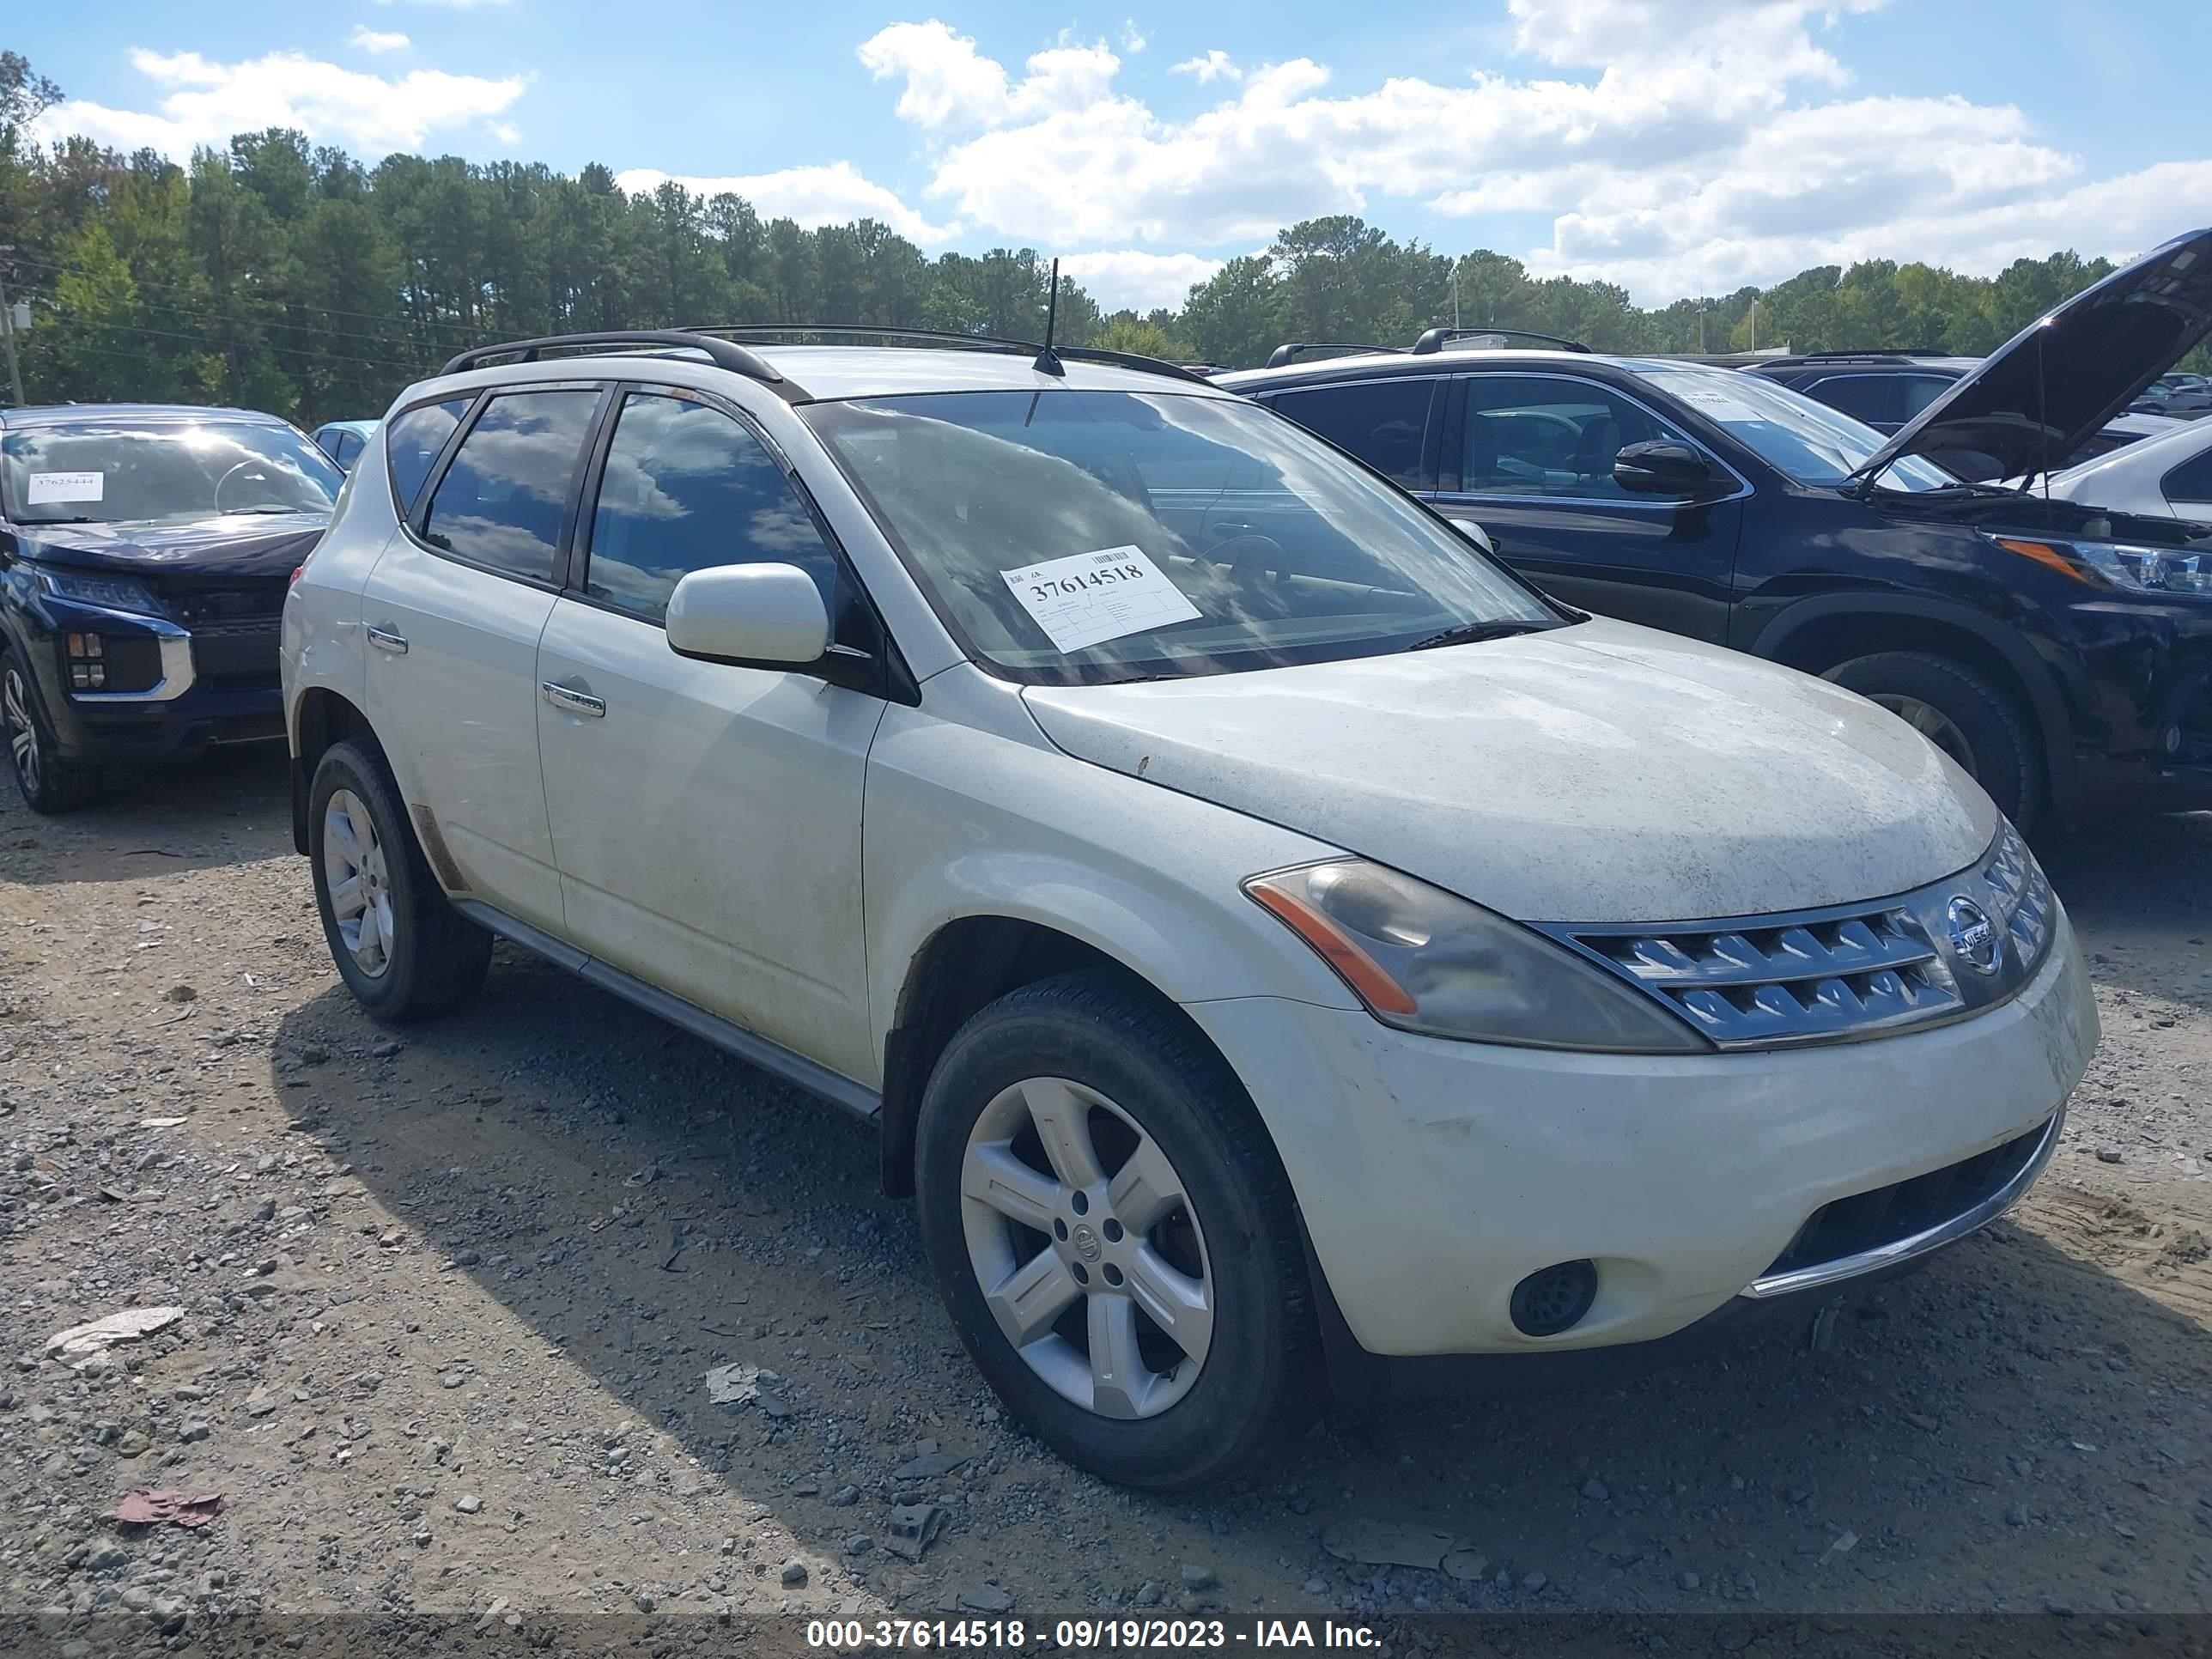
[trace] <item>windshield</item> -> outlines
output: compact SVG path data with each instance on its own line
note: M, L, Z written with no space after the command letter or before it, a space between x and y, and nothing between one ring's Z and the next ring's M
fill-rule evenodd
M1889 440L1853 417L1759 374L1691 365L1646 364L1635 367L1639 377L1726 429L1737 441L1797 483L1834 486L1849 479ZM1914 492L1958 487L1958 478L1924 458L1907 457L1893 463L1877 480L1881 488Z
M0 507L18 524L190 520L224 514L328 513L344 475L320 452L288 428L213 419L192 422L40 426L0 435Z
M1253 404L1218 398L1069 390L945 393L810 405L801 410L863 498L945 621L971 653L1019 680L1061 685L1215 673L1402 650L1462 628L1558 626L1559 615L1418 506L1286 420Z

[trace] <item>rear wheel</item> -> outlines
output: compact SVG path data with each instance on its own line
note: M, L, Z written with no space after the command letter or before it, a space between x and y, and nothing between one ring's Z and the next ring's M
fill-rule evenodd
M460 915L437 885L407 820L382 755L371 741L356 738L332 746L318 764L309 798L309 850L317 906L336 965L349 988L374 1018L401 1024L450 1012L471 997L488 971L491 935Z
M2040 805L2045 775L2033 724L2014 699L1979 672L1948 657L1929 653L1897 652L1870 654L1829 669L1824 678L1859 693L1905 720L1977 780L1996 804L2023 832L2032 827Z
M1022 1424L1073 1463L1114 1481L1158 1489L1216 1480L1304 1422L1318 1401L1312 1310L1289 1184L1265 1129L1225 1064L1168 1010L1114 976L1086 972L1022 988L981 1011L951 1040L925 1092L918 1126L917 1195L924 1246L957 1331L975 1361Z
M94 803L102 793L104 780L99 767L64 759L59 753L38 701L31 675L11 653L0 651L0 738L4 738L12 772L25 802L33 811L47 815L68 812Z

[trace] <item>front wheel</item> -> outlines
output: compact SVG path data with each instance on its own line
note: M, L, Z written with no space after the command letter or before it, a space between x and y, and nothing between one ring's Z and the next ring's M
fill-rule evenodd
M350 991L374 1018L403 1024L452 1011L472 995L488 971L491 935L460 915L439 888L399 805L398 795L380 752L370 741L352 739L335 744L321 758L310 788L308 820L309 849L317 906L336 966Z
M964 1346L1017 1419L1070 1462L1113 1481L1149 1488L1187 1487L1220 1477L1304 1422L1318 1401L1312 1307L1287 1178L1262 1124L1226 1065L1172 1011L1112 975L1085 972L1024 987L982 1010L954 1036L926 1088L917 1128L917 1195L922 1237L932 1268Z
M2032 828L2042 799L2043 766L2033 726L2012 697L1976 670L1949 658L1932 653L1892 652L1856 658L1829 670L1823 677L1869 698L1905 720L1976 779L1996 805L2024 832Z
M0 652L0 738L4 738L13 775L26 805L40 815L55 815L76 810L98 801L103 791L103 775L98 767L63 759L45 720L30 675L11 653Z

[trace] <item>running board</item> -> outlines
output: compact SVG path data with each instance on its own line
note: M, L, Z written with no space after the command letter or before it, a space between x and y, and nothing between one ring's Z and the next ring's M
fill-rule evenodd
M496 935L530 950L597 986L739 1058L872 1122L880 1116L881 1095L773 1042L670 994L477 900L455 898L451 901L459 913Z

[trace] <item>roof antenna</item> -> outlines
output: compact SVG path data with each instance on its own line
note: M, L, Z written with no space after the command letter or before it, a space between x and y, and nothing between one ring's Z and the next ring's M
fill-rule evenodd
M1059 259L1055 257L1052 262L1047 324L1044 343L1032 365L1036 372L1064 378L1066 371L1053 346L1056 315Z

